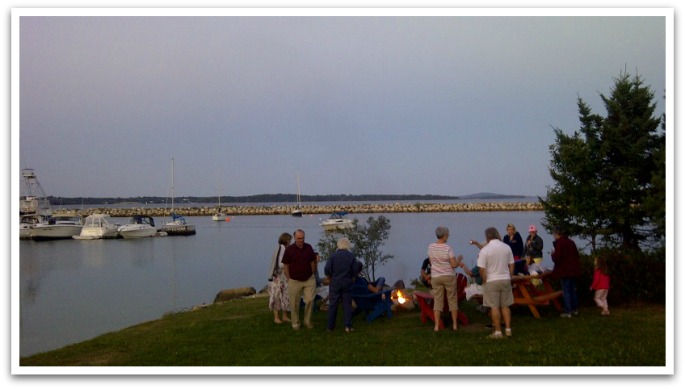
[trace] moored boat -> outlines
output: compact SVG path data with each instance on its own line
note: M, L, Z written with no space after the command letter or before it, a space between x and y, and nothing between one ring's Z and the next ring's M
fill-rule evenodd
M183 216L171 213L172 221L167 223L160 227L159 231L166 232L170 236L187 236L196 234L195 226L193 224L189 224Z
M47 223L48 219L52 213L51 206L39 182L33 169L22 169L22 176L24 184L24 188L25 194L20 197L20 231L19 235L20 239L31 239L30 235L34 226L40 223Z
M86 217L83 227L79 235L72 236L72 238L82 240L105 239L119 238L117 230L119 226L111 219L109 214L104 214L96 213Z
M30 239L37 240L70 239L75 235L79 235L83 227L83 221L81 215L53 215L46 222L38 223L31 228L29 233Z
M117 231L122 238L127 239L161 236L166 236L167 232L161 232L155 227L153 218L149 216L135 215L130 218L129 223L118 227Z
M321 221L320 226L326 231L334 231L338 229L347 229L352 228L354 224L352 219L346 218L347 212L334 212L328 219Z
M291 211L291 215L295 217L302 217L303 211L302 213L301 207L302 209L301 200L300 177L298 171L297 179L298 187L298 191L296 199L297 203L297 207L293 210Z
M194 225L187 223L186 219L181 215L176 214L174 211L174 200L175 196L174 191L174 160L172 157L172 173L171 196L172 205L171 206L171 213L172 221L166 223L158 229L166 233L171 236L187 236L196 234L195 227Z
M30 214L21 216L20 223L20 230L19 235L20 239L31 239L30 235L33 227L38 224L47 221L47 217L37 214Z

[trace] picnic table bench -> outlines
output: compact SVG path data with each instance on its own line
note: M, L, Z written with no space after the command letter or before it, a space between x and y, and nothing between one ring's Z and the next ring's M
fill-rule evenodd
M429 319L435 323L436 320L433 308L434 304L434 296L430 293L418 291L413 291L413 295L416 299L421 311L421 319L422 323L426 323ZM465 292L464 290L467 283L467 278L462 274L460 273L456 275L457 279L457 304L465 299ZM458 310L457 320L465 326L469 323L468 317L460 310ZM443 308L443 312L449 313L449 306L447 300L447 294L445 294ZM440 316L436 319L438 320L439 329L444 329L444 322Z
M541 318L536 306L548 306L551 302L558 312L563 311L559 298L562 294L562 291L554 290L549 281L548 277L552 272L547 272L536 275L520 275L512 276L512 280L514 300L514 305L524 305L528 307L535 318ZM533 282L538 279L541 282Z

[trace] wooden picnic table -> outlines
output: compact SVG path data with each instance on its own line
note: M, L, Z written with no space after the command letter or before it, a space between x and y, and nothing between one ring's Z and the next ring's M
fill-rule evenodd
M537 275L518 275L512 276L512 281L514 300L514 305L527 305L535 318L541 318L536 306L547 306L552 303L558 312L563 312L562 305L559 299L563 291L558 291L553 288L549 281L549 276L552 272L547 272ZM534 282L538 280L541 282Z

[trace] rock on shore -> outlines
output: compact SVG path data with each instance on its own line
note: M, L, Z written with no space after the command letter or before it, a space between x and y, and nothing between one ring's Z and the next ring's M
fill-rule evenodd
M214 300L214 303L232 300L238 298L252 295L256 294L255 288L251 287L240 287L242 288L225 289L220 291L216 296Z
M488 202L486 203L468 203L446 204L421 203L407 204L396 203L392 204L363 204L341 205L304 205L300 208L304 214L330 214L334 212L347 212L351 214L384 213L448 212L485 212L508 211L542 211L542 205L538 202ZM130 208L93 208L74 211L84 216L96 213L106 213L113 217L129 217L135 215L142 215L156 217L169 216L169 210L165 208L152 208L132 207ZM229 215L241 216L248 215L289 215L296 207L292 205L276 205L274 206L222 206L221 210ZM195 207L175 208L176 212L185 216L212 216L217 210L217 206L208 206L204 207Z

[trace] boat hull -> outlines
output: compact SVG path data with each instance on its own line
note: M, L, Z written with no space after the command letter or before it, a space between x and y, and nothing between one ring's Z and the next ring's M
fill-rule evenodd
M120 237L117 230L116 226L113 228L98 227L90 228L84 227L81 231L80 235L76 235L72 238L77 239L87 240L98 239L115 239Z
M170 236L188 236L196 234L195 226L186 224L184 225L166 224L160 228L160 232L166 232Z
M319 225L326 231L332 231L340 229L348 229L353 227L353 223L352 220L346 219L339 220L326 220Z
M225 221L228 217L228 215L224 213L217 213L212 216L212 220L215 221Z
M156 228L150 226L140 225L123 225L125 226L119 227L118 232L121 237L125 239L130 239L152 237L157 236L158 232Z
M67 239L71 239L75 235L80 235L83 226L51 225L49 226L35 226L31 228L29 233L30 239L37 240L48 240Z

